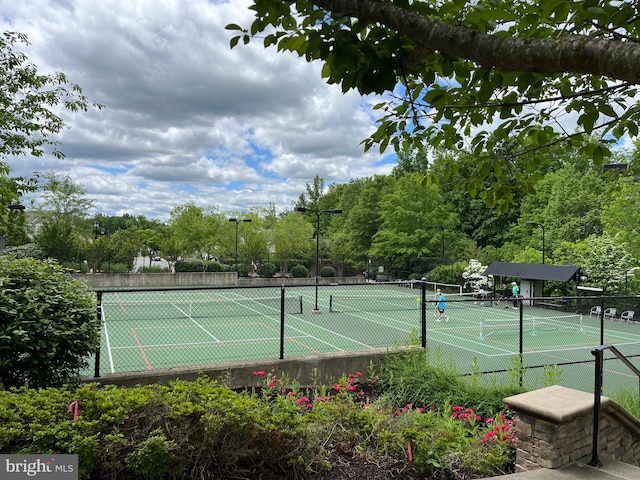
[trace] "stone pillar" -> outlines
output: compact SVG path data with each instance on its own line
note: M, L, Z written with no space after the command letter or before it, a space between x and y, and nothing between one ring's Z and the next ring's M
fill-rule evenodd
M520 472L542 468L559 468L577 460L590 461L592 451L593 413L594 398L592 394L559 386L552 386L506 398L502 401L517 414L517 442L516 471ZM606 409L610 400L603 396L601 408Z

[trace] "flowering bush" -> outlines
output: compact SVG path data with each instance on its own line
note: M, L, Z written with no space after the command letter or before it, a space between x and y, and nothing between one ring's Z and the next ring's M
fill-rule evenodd
M488 267L481 264L483 263L475 259L471 259L468 266L463 270L462 276L465 281L465 285L468 285L471 289L475 289L476 286L484 288L489 290L493 288L493 277L483 275L484 270Z
M451 406L447 403L440 406L420 406L410 403L400 408L392 406L383 398L371 398L371 387L376 378L365 381L361 372L351 373L334 382L330 388L321 386L306 390L288 383L285 376L278 376L273 369L269 372L256 370L254 376L265 376L265 389L263 397L269 399L276 408L281 408L284 400L304 414L311 431L321 440L331 436L333 443L340 442L347 443L369 454L385 452L412 464L420 474L438 478L446 472L465 472L481 476L491 476L510 472L515 455L516 421L505 413L483 417L469 407Z

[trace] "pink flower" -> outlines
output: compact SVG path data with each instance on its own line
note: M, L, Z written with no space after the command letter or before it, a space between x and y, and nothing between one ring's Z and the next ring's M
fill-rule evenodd
M356 376L361 377L362 375L362 373L358 371L356 372Z

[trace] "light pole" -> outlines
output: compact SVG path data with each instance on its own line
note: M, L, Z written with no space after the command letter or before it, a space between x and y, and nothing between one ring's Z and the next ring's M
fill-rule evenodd
M430 229L440 229L441 231L441 239L442 259L442 265L445 265L445 246L444 229L442 225L431 225L433 226L428 226L425 228Z
M545 262L545 229L543 224L536 222L526 222L526 226L531 227L540 227L542 231L542 263L544 266Z
M94 239L97 239L99 234L99 229L100 225L98 221L96 220L94 223Z
M235 224L235 269L237 273L238 271L238 224L241 222L248 222L246 223L253 221L250 219L245 219L239 220L236 218L231 218L230 217L229 222L234 222Z
M341 214L343 210L339 209L327 210L318 211L310 208L302 207L295 207L294 211L303 213L307 212L311 212L315 213L317 218L316 237L316 261L315 284L315 307L313 311L315 313L320 313L318 305L318 290L319 268L319 248L320 226L320 217L323 213L336 214Z

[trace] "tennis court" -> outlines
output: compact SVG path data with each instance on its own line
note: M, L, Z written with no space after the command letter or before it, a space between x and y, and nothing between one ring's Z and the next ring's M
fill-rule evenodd
M589 391L593 383L593 356L590 349L601 344L601 319L583 314L567 313L526 305L522 309L522 346L520 339L520 310L497 305L491 300L480 301L457 291L447 294L447 321L435 322L433 292L416 284L395 282L387 284L299 286L293 287L184 289L133 291L104 291L101 295L101 344L99 370L101 374L252 360L260 361L295 356L347 351L355 351L403 345L423 336L427 348L453 360L461 373L508 371L521 348L523 355L523 363L532 367L551 364L563 364L562 385ZM603 342L613 344L626 355L640 355L640 325L606 321ZM636 378L621 361L605 362L605 385L624 385ZM527 381L541 382L542 368L526 374Z

